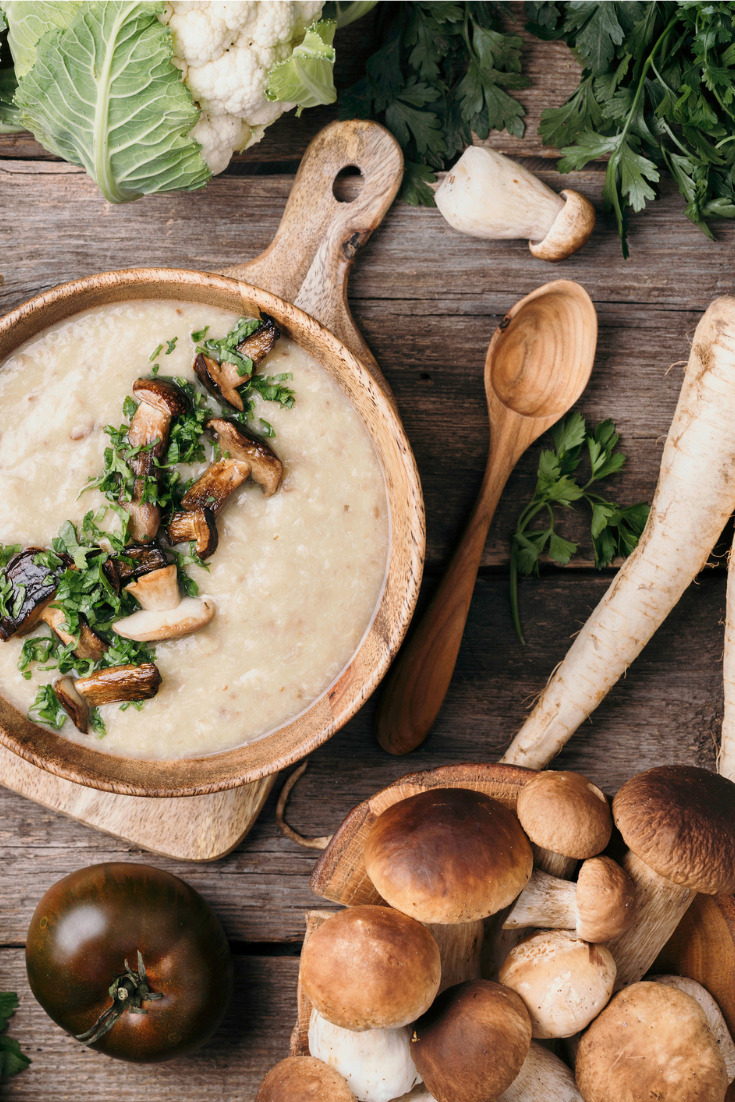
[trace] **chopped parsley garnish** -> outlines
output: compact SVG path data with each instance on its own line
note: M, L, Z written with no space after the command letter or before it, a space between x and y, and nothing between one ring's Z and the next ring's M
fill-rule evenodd
M29 717L37 720L56 730L61 730L67 718L67 714L60 702L51 684L46 684L39 687L36 697L29 710Z
M22 546L18 544L12 544L10 545L0 545L0 568L4 568L12 557L20 552Z
M237 346L261 327L262 323L260 319L241 317L234 327L224 338L205 340L195 348L197 354L204 354L220 363L232 363L237 369L239 375L244 378L252 374L254 367L253 360L238 351Z
M174 350L178 341L178 337L175 336L174 338L166 341L167 347L164 355L170 355Z
M28 1056L22 1052L17 1040L8 1036L5 1032L9 1021L16 1011L19 1002L17 994L13 992L0 992L0 1080L8 1078L25 1069L31 1062Z
M151 354L148 362L151 363L156 360L159 355L163 349L163 343L160 343L156 348Z
M210 327L206 326L201 329L193 332L190 335L192 342L197 343L201 342L205 337Z

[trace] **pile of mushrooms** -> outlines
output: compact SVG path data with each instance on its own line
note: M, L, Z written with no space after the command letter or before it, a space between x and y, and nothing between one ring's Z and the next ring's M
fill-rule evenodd
M193 542L200 559L211 557L218 545L217 517L236 490L250 477L269 497L280 488L284 465L268 445L245 432L241 425L222 417L210 417L205 426L220 455L184 494L180 510L165 519L151 494L151 484L156 485L175 419L189 411L189 401L177 384L156 378L139 378L131 388L138 403L126 436L134 453L129 460L133 485L121 488L120 503L129 514L129 544L123 553L109 559L103 566L109 584L119 592L121 587L138 601L139 609L111 625L118 636L141 642L156 642L192 634L208 624L216 612L211 598L181 597L175 564L169 564L165 548ZM81 659L101 662L108 646L81 617L77 634L71 632L63 609L53 605L62 572L74 566L68 556L61 556L61 565L55 570L37 561L48 549L30 546L11 558L2 574L11 588L6 604L14 613L0 619L0 640L27 633L44 621L66 646L74 642L73 653ZM60 703L81 733L89 732L90 709L106 703L141 701L155 696L162 681L158 668L152 663L106 667L80 678L62 676L53 686ZM237 389L247 383L252 375L241 376L233 364L219 363L199 354L193 369L208 390L222 402L241 412L245 406ZM257 365L272 348L281 332L267 314L253 333L238 345L237 351Z
M320 1098L372 1102L628 1102L654 1097L662 1102L722 1102L735 1073L735 1047L715 1000L695 981L669 976L643 979L696 891L731 894L735 889L735 783L693 766L655 768L626 782L610 807L600 790L576 773L539 773L522 788L516 814L486 794L465 788L430 788L391 805L374 821L364 842L364 867L384 905L353 905L326 918L304 941L299 979L300 995L311 1009L308 1033L309 1057L289 1057L266 1075L255 1102L299 1102ZM484 922L495 914L512 933L521 928L527 935L506 953L496 978L481 974L477 949ZM610 842L613 820L629 849L621 865L601 853ZM534 866L534 858L573 875L575 862L582 861L575 881ZM565 1039L574 1068L545 1046Z

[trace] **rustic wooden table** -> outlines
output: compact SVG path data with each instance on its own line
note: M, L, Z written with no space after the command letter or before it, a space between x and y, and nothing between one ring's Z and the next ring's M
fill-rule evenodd
M665 183L662 200L633 222L630 260L623 262L614 225L601 209L602 172L597 168L562 181L535 136L540 107L559 103L575 83L573 61L563 46L535 44L526 51L534 85L525 95L530 120L525 142L494 136L495 147L525 156L550 184L574 186L595 202L600 222L584 251L554 268L532 258L524 242L488 243L457 235L435 211L396 204L357 262L350 289L353 312L395 393L423 480L429 524L424 598L435 586L479 486L488 444L482 377L485 350L496 323L517 299L554 277L577 279L588 290L599 312L600 336L593 378L579 408L593 421L615 418L628 454L628 466L616 480L615 492L624 504L651 497L694 326L713 297L733 290L735 225L723 225L713 244L685 219L681 198ZM19 1102L94 1102L113 1094L117 1102L211 1099L251 1101L264 1072L288 1051L304 911L317 902L308 886L315 855L282 837L274 821L275 793L249 837L232 855L213 865L194 866L152 858L201 890L223 920L236 960L235 997L223 1028L201 1054L158 1067L124 1065L82 1048L53 1025L33 1000L25 979L23 940L35 903L50 884L75 868L106 860L147 861L149 856L0 789L0 990L18 990L22 1002L11 1028L33 1059L32 1067L3 1086L3 1097ZM105 203L82 171L52 159L26 135L0 139L0 309L6 310L58 282L106 269L159 264L215 270L253 256L267 245L276 229L300 155L311 137L335 113L322 109L278 122L259 145L198 194L151 198L118 208ZM540 444L525 457L507 488L487 545L454 681L430 740L409 759L390 758L373 741L373 701L315 756L291 803L291 820L306 833L328 834L355 803L409 770L460 761L497 759L614 571L595 571L588 540L582 538L582 556L569 568L544 567L541 578L522 581L521 604L529 645L521 647L512 630L508 598L508 539L514 519L532 489ZM721 669L725 576L722 560L704 572L630 671L556 762L584 772L610 793L631 775L656 763L679 761L713 767L722 709ZM355 25L341 63L345 76L355 72L366 51L362 24Z

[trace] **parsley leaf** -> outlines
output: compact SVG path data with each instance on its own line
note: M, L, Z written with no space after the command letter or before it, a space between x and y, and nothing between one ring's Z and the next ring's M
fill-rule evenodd
M591 511L591 532L596 567L608 566L616 555L627 556L636 546L648 519L649 507L644 502L624 508L606 500L591 487L621 470L627 457L618 450L619 436L611 419L606 419L590 432L581 413L575 411L552 427L551 434L554 447L540 452L536 485L532 499L519 516L511 541L510 570L511 604L514 625L521 643L525 642L520 622L518 599L518 575L539 574L539 559L545 552L557 565L567 565L577 552L577 545L563 537L556 529L555 505L570 509L576 502L583 501ZM582 464L585 459L588 468L585 478L580 478Z
M35 721L41 722L56 730L61 730L67 718L67 714L60 702L51 684L46 684L39 687L36 697L28 712L29 718Z
M639 212L655 199L662 171L671 173L684 199L687 217L711 238L710 220L735 216L735 5L725 3L609 2L572 2L564 3L526 3L530 29L543 38L564 38L584 67L578 87L564 105L543 111L539 133L545 143L561 149L560 172L581 169L590 161L605 157L608 161L603 196L606 208L614 213L622 241L623 255L628 256L627 229L629 212Z
M521 38L505 32L501 24L507 5L485 2L449 3L418 1L380 4L377 30L380 46L367 61L365 76L340 95L341 118L377 118L390 129L404 150L405 170L402 196L409 204L434 206L431 184L435 182L435 170L445 168L473 139L473 132L484 139L492 129L505 129L519 137L523 132L523 108L509 93L530 83L521 71Z
M17 994L10 992L0 992L0 1074L0 1079L8 1078L25 1069L31 1063L30 1058L21 1052L18 1042L4 1034L10 1019L16 1011L19 1002Z

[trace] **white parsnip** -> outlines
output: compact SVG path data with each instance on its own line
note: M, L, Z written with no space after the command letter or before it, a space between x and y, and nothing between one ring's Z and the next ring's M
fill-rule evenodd
M735 558L735 540L728 561L728 572L726 596L726 612L723 669L724 693L724 706L718 762L718 772L731 780L735 781Z
M664 448L660 472L649 519L637 548L627 559L546 686L532 712L500 761L542 770L601 701L634 660L703 567L735 505L735 297L715 299L698 324L676 410Z

